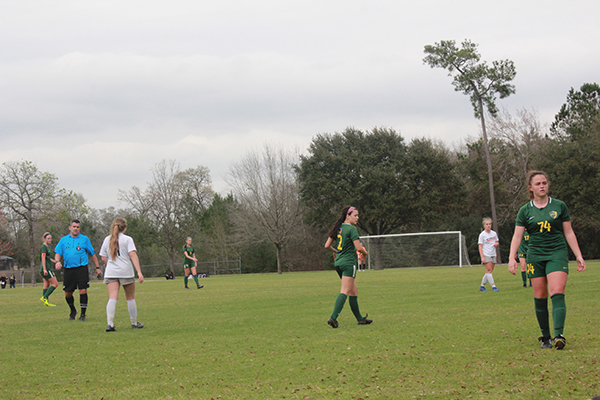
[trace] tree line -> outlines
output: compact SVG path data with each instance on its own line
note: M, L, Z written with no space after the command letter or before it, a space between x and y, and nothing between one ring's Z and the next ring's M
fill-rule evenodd
M177 272L182 259L181 248L187 235L193 237L201 261L242 259L242 272L249 273L328 269L333 263L321 247L342 206L352 205L360 209L359 232L371 235L412 232L459 230L466 236L471 261L478 264L477 237L481 230L481 218L491 215L488 169L483 138L469 139L463 147L457 149L427 138L406 139L394 129L378 127L365 131L349 127L342 131L316 135L304 153L266 145L233 164L227 177L228 193L214 193L208 168L203 166L182 170L176 160L164 160L152 167L152 179L145 188L120 189L118 199L121 208L93 209L81 194L58 187L58 177L48 172L40 171L32 161L4 162L0 170L0 255L12 256L20 268L31 268L34 279L39 266L39 251L42 233L48 231L57 239L66 234L70 219L78 218L83 230L98 250L115 216L124 216L129 222L128 234L135 238L142 265L161 265ZM550 126L543 126L534 110L521 110L512 115L505 110L488 116L489 156L491 161L502 253L507 255L517 210L529 199L525 179L528 169L542 169L550 175L551 195L566 202L585 258L599 258L600 203L600 86L594 82L569 91L566 101Z

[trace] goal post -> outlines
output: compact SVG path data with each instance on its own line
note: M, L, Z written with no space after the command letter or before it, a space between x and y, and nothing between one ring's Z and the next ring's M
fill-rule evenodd
M369 269L446 266L471 266L467 250L465 236L459 231L444 231L440 232L428 232L359 236L368 253L367 264Z

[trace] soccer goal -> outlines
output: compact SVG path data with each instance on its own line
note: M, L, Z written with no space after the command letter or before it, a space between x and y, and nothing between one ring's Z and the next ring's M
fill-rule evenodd
M360 236L360 240L366 248L368 253L367 264L369 269L438 266L471 266L468 255L465 238L460 231L445 231L443 232L428 232L365 236Z

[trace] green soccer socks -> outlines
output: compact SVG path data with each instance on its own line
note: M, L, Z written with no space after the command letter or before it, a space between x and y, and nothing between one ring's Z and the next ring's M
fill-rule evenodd
M550 337L549 319L548 304L548 298L534 298L535 308L535 312L541 332L543 337Z
M357 296L349 296L349 303L352 311L357 321L362 321L363 319L362 315L360 313L358 303Z
M566 310L565 295L561 293L558 293L551 296L552 306L552 313L554 328L554 335L555 337L563 334L565 320L566 318Z
M332 320L337 320L338 317L345 304L347 296L345 294L341 293L340 293L337 298L335 302L334 310L331 316Z

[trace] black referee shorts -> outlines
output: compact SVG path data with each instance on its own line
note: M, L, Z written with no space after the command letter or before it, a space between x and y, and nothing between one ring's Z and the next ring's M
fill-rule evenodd
M78 267L70 268L64 268L63 290L66 292L71 293L78 289L87 289L89 286L89 272L88 265Z

